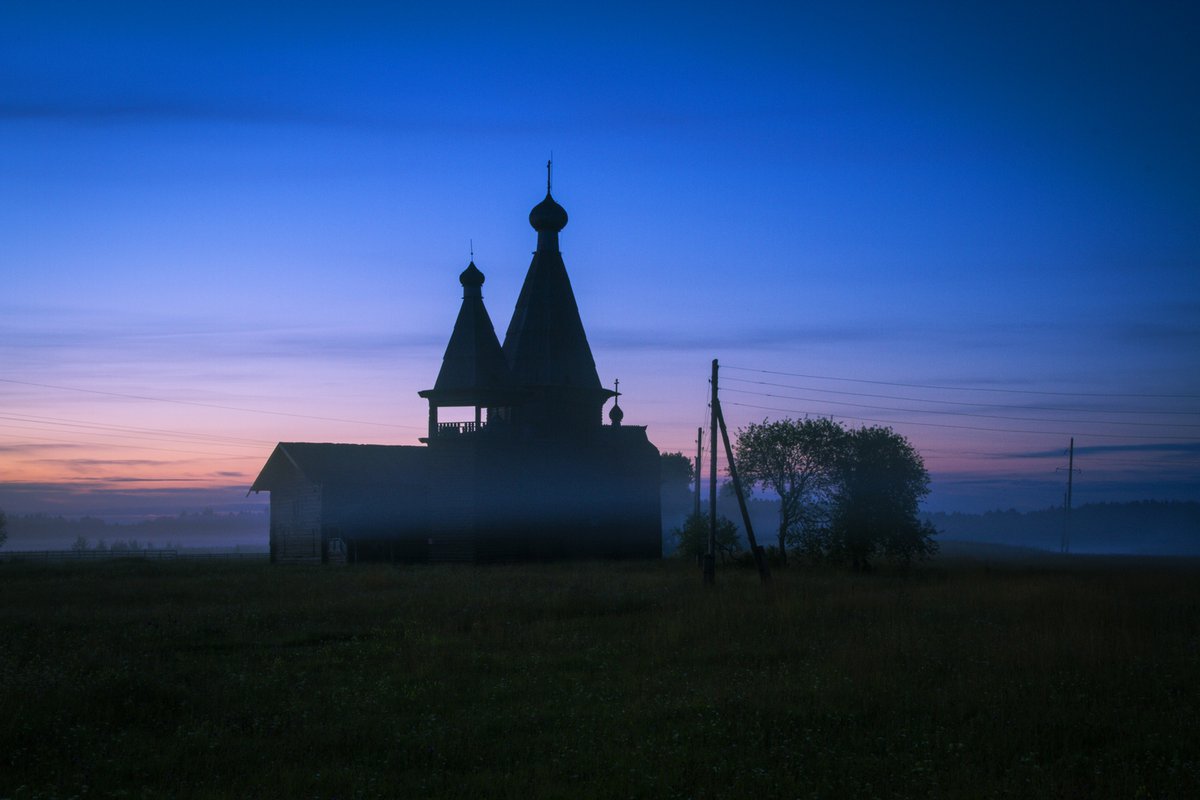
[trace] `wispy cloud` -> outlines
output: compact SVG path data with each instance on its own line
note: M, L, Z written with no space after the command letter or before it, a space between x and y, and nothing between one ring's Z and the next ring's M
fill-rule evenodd
M343 326L315 329L311 326L286 328L248 325L232 325L229 321L196 315L189 318L122 315L120 319L78 317L66 325L60 322L48 322L43 314L27 313L15 317L10 315L0 325L3 340L0 349L18 353L85 350L113 361L134 362L150 358L177 359L183 354L190 360L254 356L271 358L372 357L383 354L443 347L448 334L442 331L412 332L389 330L348 330Z
M15 444L0 444L0 453L17 455L36 454L51 451L56 451L76 449L85 449L90 446L80 444L64 443L58 444L26 443L19 443Z
M925 506L929 510L964 511L976 512L988 509L1008 509L1031 510L1063 506L1065 490L1065 475L1039 477L1008 475L999 476L982 473L932 473L932 491ZM1093 475L1074 483L1074 504L1109 502L1124 502L1149 499L1164 500L1200 501L1200 482L1165 470L1148 477L1097 478Z
M174 461L137 459L97 459L91 458L69 459L52 459L45 458L31 460L27 463L58 466L80 470L94 469L98 467L106 467L119 466L123 467L142 466L160 466L179 463Z
M1046 339L1061 335L1068 327L1059 323L981 323L965 327L933 321L920 321L899 317L863 320L833 320L822 323L768 327L713 327L710 334L681 334L679 328L645 328L592 326L589 338L595 343L607 347L629 349L679 350L711 352L718 348L725 350L740 348L792 349L808 346L908 342L926 349L944 348L1001 351L1023 342Z
M896 332L869 325L858 326L819 325L782 328L741 328L733 330L720 330L708 335L681 334L678 328L643 329L597 327L589 337L594 344L607 348L631 350L700 351L710 353L717 349L726 350L741 348L794 348L801 345L844 344L894 340Z
M272 107L263 103L241 104L227 100L216 102L187 102L169 99L145 98L114 99L97 102L62 98L54 100L28 101L11 101L0 104L0 120L91 122L127 121L132 122L172 120L176 121L305 124L327 124L346 121L341 115L319 114L292 108Z
M242 482L213 487L156 487L131 484L103 486L65 482L28 482L24 483L0 483L0 507L11 513L21 514L46 512L71 516L90 515L113 517L143 517L148 514L176 514L184 510L199 510L209 507L222 511L263 510L268 506L267 495L247 495L247 485Z
M1123 317L1108 322L1108 329L1114 338L1138 345L1148 345L1195 340L1200 340L1200 303L1192 301L1169 301L1127 309ZM1189 269L1196 269L1193 264Z
M1121 453L1126 454L1151 453L1200 455L1200 442L1187 442L1183 443L1145 443L1114 445L1091 445L1076 447L1074 453L1078 456ZM1066 448L1056 448L1054 449L997 454L994 458L1015 459L1061 459L1066 453Z
M110 124L136 125L169 122L198 124L273 126L360 130L429 136L470 133L528 138L530 134L544 134L546 124L569 125L591 131L653 130L680 131L745 121L747 111L722 113L698 108L664 110L651 104L625 103L622 114L571 107L531 114L474 113L467 107L454 114L430 108L427 103L420 114L399 108L343 108L324 99L314 104L310 98L299 98L292 103L245 102L226 97L188 101L150 97L114 97L100 102L63 97L52 99L0 102L0 122L31 122L106 125Z

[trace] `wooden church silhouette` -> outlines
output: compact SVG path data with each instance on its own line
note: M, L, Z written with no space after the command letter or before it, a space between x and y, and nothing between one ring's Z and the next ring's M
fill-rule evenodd
M433 389L418 392L429 404L428 434L419 446L279 442L250 489L270 492L270 550L275 563L320 562L343 556L351 560L470 561L571 558L660 557L661 549L659 452L647 437L645 427L624 425L617 392L601 385L558 243L568 213L551 196L548 163L547 194L531 211L528 220L537 233L537 245L502 346L482 300L483 274L472 261L459 277L463 290L462 304ZM473 422L439 422L439 408L474 408ZM603 408L609 399L615 401L604 425Z

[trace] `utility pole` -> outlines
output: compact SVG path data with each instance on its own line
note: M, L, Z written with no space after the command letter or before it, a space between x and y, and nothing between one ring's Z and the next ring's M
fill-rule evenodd
M703 428L699 427L697 430L697 451L695 463L695 485L694 508L693 515L698 520L700 513L700 500L702 481L702 462L703 444L702 440Z
M718 360L713 358L711 372L710 427L709 521L709 537L707 551L704 562L704 584L715 584L715 562L717 511L717 454L716 450L718 425L717 419L718 407Z
M1073 463L1074 440L1071 436L1068 449L1069 459L1067 470L1068 474L1068 480L1064 503L1064 518L1062 538L1059 552L1070 553L1070 528L1072 505L1073 476L1075 471Z
M1070 553L1070 527L1072 503L1073 473L1074 474L1073 460L1074 440L1071 436L1069 446L1068 482L1066 498L1065 513L1065 545L1064 552Z
M757 544L749 514L745 496L742 489L728 433L720 404L718 390L718 359L712 360L710 411L709 530L707 553L704 558L704 584L715 584L716 531L717 527L717 437L719 431L723 441L732 481L750 546L762 581L768 584L770 577L770 572L762 549ZM702 456L702 427L697 435L697 490L700 484L699 467ZM696 504L696 513L699 514L699 495L697 491Z

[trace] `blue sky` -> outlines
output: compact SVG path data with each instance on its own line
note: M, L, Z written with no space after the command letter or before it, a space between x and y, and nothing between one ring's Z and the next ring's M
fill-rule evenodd
M1073 434L1081 469L1076 500L1200 498L1200 122L1196 9L1188 3L1008 3L984 10L959 4L622 4L108 3L0 2L0 409L0 503L17 511L195 503L232 507L277 440L415 443L425 416L417 391L431 386L459 304L458 276L474 246L489 312L503 334L535 241L525 215L542 196L545 158L555 153L555 195L572 217L561 242L602 380L621 379L627 424L645 424L659 448L688 451L704 412L710 359L729 365L725 411L734 427L769 416L832 415L851 424L884 420L914 441L935 477L931 508L1043 507L1062 500L1061 454Z

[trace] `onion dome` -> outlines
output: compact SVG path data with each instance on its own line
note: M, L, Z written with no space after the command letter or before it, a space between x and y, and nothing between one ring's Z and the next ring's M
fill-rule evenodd
M473 287L481 287L485 281L485 276L475 265L472 260L466 269L459 276L460 283L464 288Z
M613 426L620 426L624 417L624 412L616 401L610 410L608 416Z
M557 233L564 228L568 220L568 215L564 208L555 201L548 191L545 199L534 207L529 214L529 220L532 227L539 232L550 232Z

